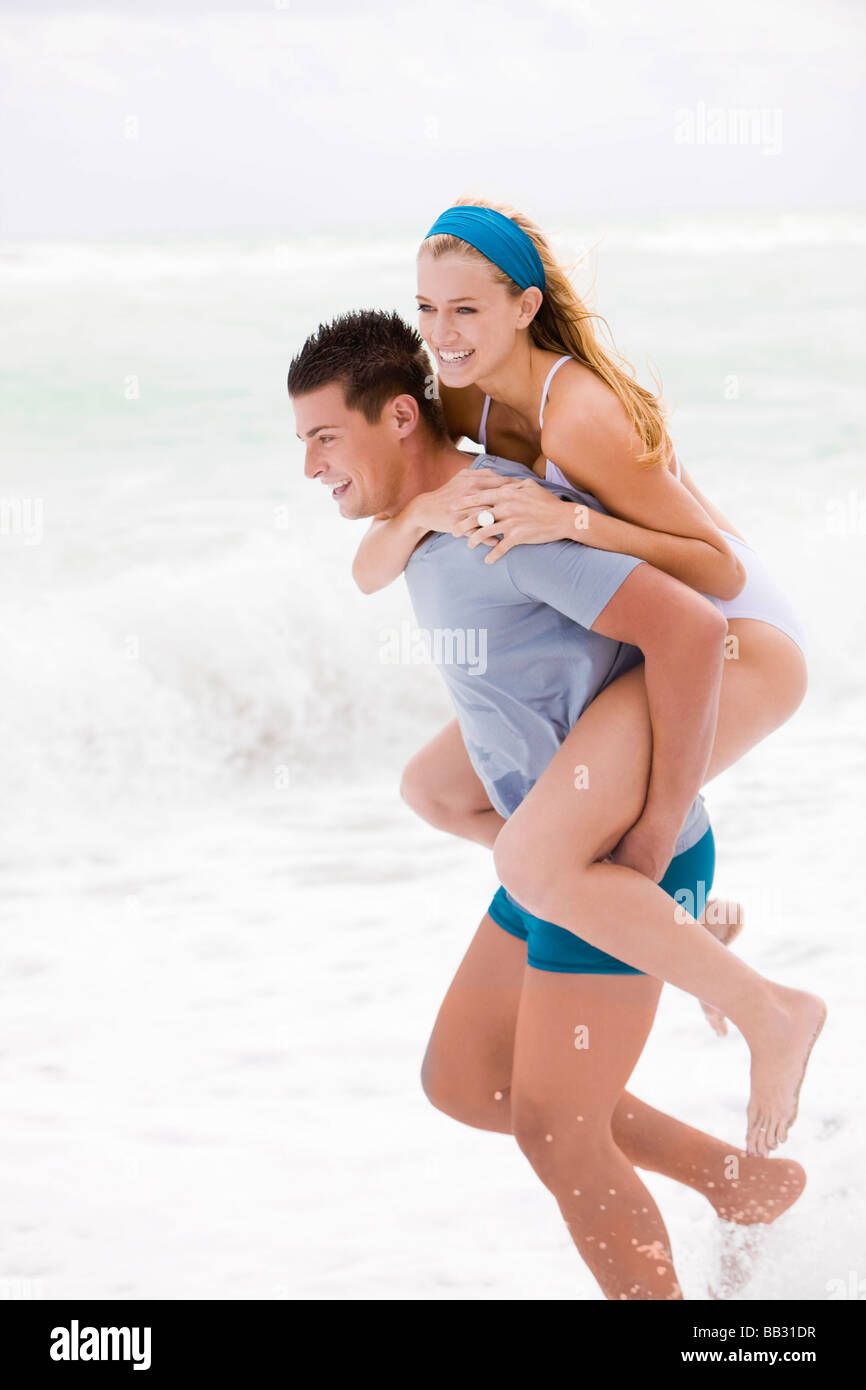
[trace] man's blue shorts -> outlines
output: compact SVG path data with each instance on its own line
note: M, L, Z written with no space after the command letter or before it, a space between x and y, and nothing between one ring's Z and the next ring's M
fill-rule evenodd
M562 973L618 974L641 974L645 973L605 953L566 929L528 913L500 886L488 909L490 917L504 930L528 942L527 964L537 969ZM701 839L693 846L672 859L659 886L673 898L693 917L699 916L705 906L713 881L715 862L715 847L712 831L709 827Z

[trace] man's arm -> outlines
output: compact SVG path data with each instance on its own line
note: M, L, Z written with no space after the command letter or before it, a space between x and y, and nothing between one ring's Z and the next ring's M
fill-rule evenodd
M592 631L638 647L644 654L646 688L653 736L652 759L647 796L641 816L617 849L613 858L640 868L658 881L665 871L684 820L704 781L715 737L727 625L724 615L701 594L644 562L631 571L593 622Z
M561 542L513 547L502 559L520 592L556 608L584 628L639 648L644 653L646 686L654 743L647 796L641 816L614 851L613 858L659 881L672 857L679 832L703 782L714 740L727 627L725 618L713 604L690 587L634 557Z

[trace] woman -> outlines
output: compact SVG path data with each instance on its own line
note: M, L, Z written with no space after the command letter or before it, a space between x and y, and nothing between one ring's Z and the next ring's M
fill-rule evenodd
M374 519L352 570L362 590L372 591L400 573L421 537L431 530L460 530L476 545L503 536L487 558L493 564L507 546L562 538L639 556L710 596L728 618L729 644L713 751L703 780L708 781L792 716L806 690L804 643L795 615L749 546L679 469L657 399L637 384L596 339L589 315L536 227L515 211L465 201L439 218L419 251L419 327L439 366L441 396L454 437L477 437L493 452L516 459L579 492L587 506L554 498L530 481L515 483L488 477L479 492L475 469L391 519ZM784 1140L795 1117L804 1068L827 1011L817 997L774 985L759 1006L743 1000L734 971L700 969L690 932L677 931L659 893L639 924L629 915L639 899L619 868L635 869L658 883L670 863L679 825L665 818L654 798L641 672L635 669L602 691L571 731L557 755L507 824L493 809L466 755L456 724L449 725L411 762L403 780L405 798L433 823L494 847L497 871L509 895L538 919L554 922L607 953L714 1003L741 1028L753 1054L746 1150L764 1155ZM612 843L599 828L626 814L616 799L617 771L624 757L649 769L646 805L633 805ZM575 799L571 769L591 764L608 794ZM626 747L621 731L638 707L643 712Z

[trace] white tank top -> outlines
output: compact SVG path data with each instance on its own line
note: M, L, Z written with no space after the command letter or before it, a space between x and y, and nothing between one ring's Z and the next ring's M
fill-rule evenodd
M564 362L572 360L569 353L560 357L553 365L548 374L544 385L539 412L539 428L543 427L543 415L551 380L559 368ZM545 479L575 491L574 484L568 480L558 467L550 460L546 458ZM487 453L486 425L491 401L490 395L486 395L479 430L479 441ZM681 481L681 468L678 455L674 452L675 474L677 480Z
M741 538L719 528L732 545L746 568L747 580L742 592L733 600L723 600L708 594L704 595L729 618L750 618L768 622L787 634L807 653L807 641L801 621L784 593L751 546ZM576 488L551 460L546 460L545 480L568 488L572 494L582 497L587 505L607 514L607 510L595 496ZM539 429L543 424L543 413L551 380L558 368L571 357L565 355L553 364L545 382L539 413ZM479 433L479 440L487 453L486 426L491 397L486 396ZM681 482L681 464L674 451L675 477Z

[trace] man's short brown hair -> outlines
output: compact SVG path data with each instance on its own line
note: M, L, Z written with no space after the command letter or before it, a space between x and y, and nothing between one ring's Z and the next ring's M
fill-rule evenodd
M445 442L450 438L441 402L435 389L435 378L423 340L396 312L364 310L346 313L319 327L306 341L291 363L287 382L289 395L296 398L333 382L342 383L346 408L359 410L370 424L377 423L387 402L399 395L410 395L417 403L422 419L434 440Z

